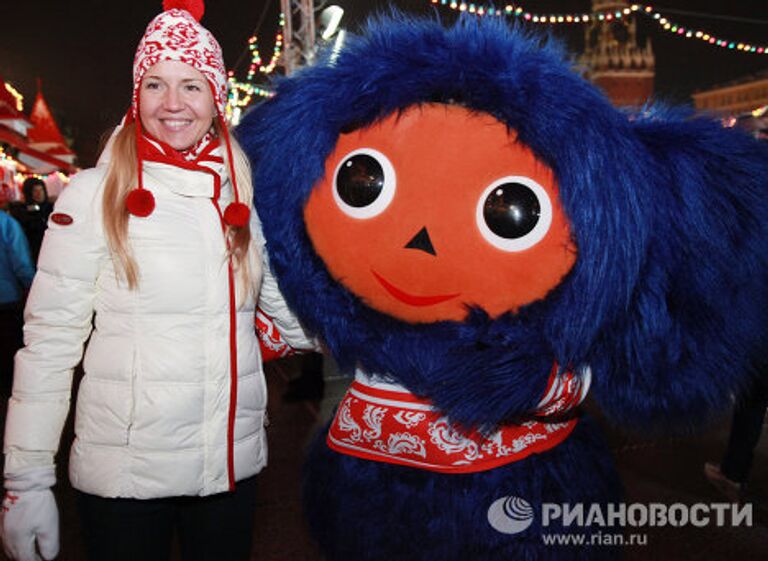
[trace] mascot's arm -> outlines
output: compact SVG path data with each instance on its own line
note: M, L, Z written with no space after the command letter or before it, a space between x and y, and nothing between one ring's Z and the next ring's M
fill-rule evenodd
M584 400L590 387L591 371L587 368L571 371L561 371L555 366L531 357L524 365L490 361L481 369L467 370L463 383L459 384L446 375L431 388L430 397L441 410L454 422L467 429L478 428L491 431L506 423L523 421L532 418L558 418L570 413ZM541 374L551 369L548 376ZM532 367L540 364L539 368Z
M479 428L491 431L506 423L523 421L535 416L562 413L581 399L581 377L565 384L564 373L558 374L553 368L552 352L543 339L537 336L538 329L521 327L513 340L507 339L508 325L497 324L498 329L461 345L456 344L462 333L440 331L452 326L433 326L431 352L426 352L416 344L406 340L400 356L407 357L410 368L399 368L399 380L415 394L427 398L454 423L468 430ZM488 317L474 310L464 325L475 325ZM403 374L413 371L413 375L407 379Z
M632 123L635 131L655 167L647 173L652 188L642 187L650 198L639 212L651 212L653 226L639 279L628 310L605 328L591 358L594 394L609 417L626 425L647 429L693 428L721 412L749 383L753 375L752 362L758 349L765 349L764 336L768 306L768 147L738 130L725 129L716 121L665 112L648 114Z

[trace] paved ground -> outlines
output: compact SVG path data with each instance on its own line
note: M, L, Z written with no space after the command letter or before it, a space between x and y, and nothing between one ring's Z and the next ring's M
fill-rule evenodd
M327 367L326 399L321 402L284 403L281 397L288 379L296 374L296 363L288 360L268 368L268 381L270 389L270 463L260 477L260 497L253 561L323 561L308 535L301 513L299 493L300 468L305 444L317 427L330 413L345 389L347 381L333 376L332 368ZM626 488L628 502L675 504L713 503L723 500L702 476L702 465L707 460L718 459L727 438L728 419L698 437L646 441L608 430L608 437ZM768 427L758 448L750 496L754 509L754 525L749 528L714 527L647 528L647 545L624 548L626 561L654 559L665 561L765 561L768 557ZM61 476L57 492L62 514L62 551L59 561L84 560L72 490L66 482L66 477ZM71 438L71 426L63 437L66 444ZM4 404L0 413L4 420ZM59 469L65 474L65 464Z

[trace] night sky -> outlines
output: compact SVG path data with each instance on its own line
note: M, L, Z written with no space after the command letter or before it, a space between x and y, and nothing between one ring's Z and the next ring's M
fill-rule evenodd
M124 114L130 102L132 60L135 48L147 23L161 10L161 0L134 0L130 2L97 0L3 0L0 38L0 74L25 95L25 111L29 111L34 100L37 76L42 79L44 93L65 135L72 139L81 166L91 166L95 160L100 139ZM682 39L665 32L647 18L640 16L640 31L651 38L656 56L656 94L659 99L687 103L692 91L768 69L768 55L745 54L709 46L699 41ZM269 59L278 21L280 0L208 0L203 22L221 42L229 69L239 61L238 76L244 77L250 57L245 54L247 40L254 31L258 32L261 57ZM653 6L676 23L700 29L723 38L768 44L768 0L739 0L727 2L720 0L665 0ZM446 7L433 7L428 0L340 0L336 2L348 11L343 24L353 30L370 13L394 5L404 10L420 13L436 12L449 21L454 13ZM590 0L520 0L519 5L533 13L573 13L589 11ZM584 26L570 25L555 28L572 49L580 49ZM717 17L705 17L664 11L664 9L707 13ZM477 4L492 5L478 0Z

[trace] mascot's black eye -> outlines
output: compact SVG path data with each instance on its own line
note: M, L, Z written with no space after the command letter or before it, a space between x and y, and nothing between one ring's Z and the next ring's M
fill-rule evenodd
M520 251L530 248L541 240L546 234L551 224L552 216L552 205L548 194L544 188L530 178L519 176L512 176L496 180L484 190L478 202L476 214L477 225L486 240L503 251Z
M352 217L361 219L370 218L379 214L388 206L394 196L396 181L394 168L386 156L377 150L366 148L362 148L354 151L343 157L335 172L333 193L336 203L343 212Z
M511 239L520 238L532 231L539 220L541 209L537 196L531 189L520 183L504 183L494 188L485 199L483 214L486 223L492 232L503 238Z
M378 161L372 156L365 154L357 154L345 160L339 169L336 179L337 190L341 199L350 206L358 208L370 205L379 197L384 187L384 171Z

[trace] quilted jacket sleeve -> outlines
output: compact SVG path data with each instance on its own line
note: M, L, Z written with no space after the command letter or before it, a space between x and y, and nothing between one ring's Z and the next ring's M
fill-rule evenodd
M251 230L253 239L261 256L262 281L258 299L257 321L271 320L270 329L274 328L277 332L270 336L282 345L287 344L291 350L301 351L320 350L318 342L307 334L298 319L289 308L280 291L270 266L268 253L260 222L256 212L251 212ZM278 352L277 356L284 356L290 352ZM263 333L259 335L262 339L262 345L264 345Z
M86 170L77 175L57 200L41 249L37 273L32 284L24 314L24 348L16 354L13 394L9 401L4 444L6 476L33 466L52 465L69 409L73 369L81 360L84 344L91 331L97 275L108 254L102 234L99 189L103 170Z

